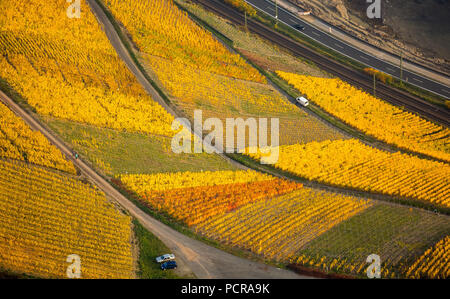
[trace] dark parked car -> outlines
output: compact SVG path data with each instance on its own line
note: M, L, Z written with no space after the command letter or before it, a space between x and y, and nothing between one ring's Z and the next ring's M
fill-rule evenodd
M298 24L294 24L293 27L298 30L302 31L306 28L302 25Z
M161 269L163 270L172 269L176 269L177 267L177 266L176 262L172 260L173 261L168 261L161 264Z

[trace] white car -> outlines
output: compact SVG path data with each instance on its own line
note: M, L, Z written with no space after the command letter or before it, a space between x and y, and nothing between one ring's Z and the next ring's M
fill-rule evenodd
M175 259L175 256L172 254L165 254L156 258L156 262L161 263L173 260Z
M309 101L306 98L302 97L297 97L296 100L298 103L305 107L307 107L309 105Z

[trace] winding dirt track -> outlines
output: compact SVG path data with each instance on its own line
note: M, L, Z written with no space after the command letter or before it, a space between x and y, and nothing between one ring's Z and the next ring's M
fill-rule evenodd
M34 130L39 131L48 138L50 142L56 146L78 167L82 174L88 178L110 198L118 203L134 217L148 230L161 240L176 255L181 273L193 273L197 278L238 279L285 279L308 278L287 270L277 268L235 256L188 237L153 218L141 210L113 187L102 177L80 159L75 159L70 148L32 116L24 110L0 90L0 100L10 108L14 113L20 117ZM154 99L160 99L159 95L152 87L134 63L119 38L112 25L102 10L94 0L87 0L101 23L111 42L121 57L139 81ZM164 107L170 108L164 103Z

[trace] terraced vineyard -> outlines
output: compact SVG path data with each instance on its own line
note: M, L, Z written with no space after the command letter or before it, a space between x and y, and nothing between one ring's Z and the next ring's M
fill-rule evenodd
M72 163L66 160L58 149L52 145L40 132L34 132L6 106L0 103L0 157L26 161L34 164L54 168L74 174L77 173Z
M338 79L317 78L278 71L278 75L303 93L312 101L329 113L337 117L368 134L388 143L393 144L401 148L428 155L445 161L450 162L450 129L437 125L409 112L378 99Z
M0 76L40 114L108 128L168 136L173 136L174 132L170 129L173 117L149 97L116 54L86 3L82 1L82 10L86 12L83 18L75 20L67 18L64 1L55 0L47 1L33 0L28 2L26 10L16 1L1 1L0 8L4 13L0 19ZM42 19L41 14L47 16Z
M303 112L289 102L261 76L259 72L238 55L231 52L208 32L189 19L171 0L155 1L118 1L108 0L104 2L115 18L123 24L140 50L139 55L148 68L148 72L165 90L171 97L173 101L188 119L193 120L193 110L202 109L204 118L217 117L225 123L226 118L249 117L280 117L280 144L287 144L317 140L344 138L342 134ZM199 38L203 39L201 48L197 47Z
M229 212L249 203L261 201L302 188L301 184L278 179L252 171L220 171L218 172L192 173L172 173L148 175L130 175L121 177L122 182L126 188L135 192L141 196L143 202L152 208L166 213L190 226L203 222L209 218Z
M340 222L362 211L371 205L370 201L360 200L355 198L311 190L306 188L287 195L247 205L235 211L215 217L196 226L197 230L209 237L218 239L231 245L241 247L263 255L267 258L287 262L302 247L307 243Z
M386 152L352 139L292 104L254 67L194 21L171 0L102 0L138 49L136 53L149 75L185 117L192 120L194 110L203 109L203 118L244 118L280 118L280 157L274 167L267 167L272 173L301 178L311 186L253 170L237 170L238 166L215 154L176 154L171 147L173 117L149 96L118 56L85 1L81 2L83 16L79 19L67 19L64 0L30 0L26 6L13 0L0 2L0 56L0 85L13 94L39 121L43 121L87 162L126 191L148 209L184 232L188 231L261 260L363 277L368 265L365 258L371 254L381 255L383 278L449 278L448 258L450 223L448 215L436 213L450 209L450 172L448 154L448 130L363 93L337 79L316 78L279 71L278 75L286 80L323 109L367 134L403 149L433 157L429 161L410 154ZM67 255L78 254L82 258L82 278L133 278L153 267L159 271L158 265L148 263L160 252L149 250L149 237L135 241L147 232L140 226L134 235L132 220L110 204L102 192L79 179L75 167L40 133L34 132L5 106L0 103L0 271L46 278L66 277ZM251 36L229 23L220 27L235 31L231 36ZM261 159L263 153L238 158L254 167L250 158ZM300 62L280 69L296 71L307 63ZM181 251L189 263L192 249L187 245ZM378 198L400 199L396 204L374 199ZM281 63L289 55L285 53L274 61ZM309 65L308 69L320 75L321 71ZM229 1L244 9L242 1ZM272 48L264 52L270 56L277 50ZM434 214L419 207L437 209ZM412 203L420 208L401 206ZM159 250L169 250L157 243Z
M56 278L66 278L66 270L69 265L66 260L69 255L78 254L82 262L82 278L133 278L134 273L131 244L131 219L117 211L113 205L107 202L104 194L88 185L68 176L39 167L29 166L23 162L8 162L0 159L0 268L19 274L26 274L39 277Z
M450 208L450 166L446 163L427 160L399 152L395 153L390 153L367 146L356 140L314 142L303 145L280 146L280 157L275 167L307 179L336 186L385 194L400 198L408 198L432 204L437 207ZM258 160L262 155L258 153L249 155Z

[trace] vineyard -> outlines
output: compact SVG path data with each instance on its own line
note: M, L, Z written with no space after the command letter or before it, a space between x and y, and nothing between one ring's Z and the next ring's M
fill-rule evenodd
M446 208L450 207L450 166L446 163L427 160L399 152L395 153L385 152L363 144L358 140L343 140L307 143L309 144L281 146L279 160L274 166L306 179L341 187L385 194L397 197L418 200L438 206ZM256 159L261 159L261 153L248 155Z
M29 0L26 6L15 0L2 0L0 6L0 72L0 84L18 96L26 109L72 148L73 152L132 199L136 198L144 209L161 217L183 231L260 260L364 277L367 266L366 256L376 253L382 258L382 278L449 278L450 220L445 213L450 207L450 130L371 96L340 80L292 74L300 64L275 72L328 113L369 135L406 151L428 155L430 160L401 152L388 152L349 138L321 120L293 104L253 66L202 27L172 0L102 0L137 49L135 53L150 77L183 116L192 121L194 110L202 109L203 119L215 117L226 123L226 118L280 118L279 160L271 167L260 166L271 174L253 170L238 170L238 165L217 154L175 154L170 144L177 131L171 129L174 117L150 97L113 48L86 1L81 1L82 18L69 19L66 15L67 2L63 0ZM141 260L145 257L160 272L159 265L138 234L153 236L143 227L136 229L131 217L118 210L101 191L89 184L71 162L39 132L35 132L6 106L0 103L0 270L44 278L65 278L69 255L78 254L82 261L82 278L142 278ZM265 155L260 153L231 156L252 166ZM255 11L243 1L225 0L251 15ZM255 40L248 48L264 47L246 32L240 32L250 41ZM275 48L266 48L265 56L278 55ZM379 80L390 80L381 73L375 73ZM238 30L230 23L226 23L227 30ZM309 66L313 73L320 75L322 71ZM181 2L184 9L195 4ZM284 52L274 65L287 57Z
M84 183L55 172L36 167L31 167L21 162L8 162L0 159L0 268L19 273L48 278L66 278L66 270L69 265L66 260L69 255L78 254L83 262L82 278L133 278L134 274L130 240L132 231L130 218L119 213L112 205L107 202L104 194Z
M305 267L310 267L327 271L365 276L368 265L366 258L375 252L381 259L382 278L399 278L412 277L411 273L417 269L419 264L430 266L430 270L436 267L442 278L449 277L444 267L449 264L442 255L432 253L429 247L450 233L450 223L446 216L438 215L421 210L405 207L398 207L386 204L376 204L357 215L342 222L316 238L303 247L291 261ZM433 278L424 271L421 277L426 278ZM426 254L426 258L421 256Z
M209 237L218 239L228 244L250 250L267 258L282 261L288 261L302 246L342 221L362 211L371 205L370 201L329 193L316 191L307 188L285 195L256 203L246 205L241 208L226 214L219 215L197 225L196 230Z
M0 157L25 161L31 163L64 171L75 174L76 170L71 162L67 161L60 151L55 147L39 132L34 132L6 106L0 103Z
M450 277L450 259L449 255L450 245L450 236L447 236L425 252L409 269L407 273L408 277L415 278L430 278L435 279L439 278L444 279Z
M210 72L234 78L257 82L265 83L266 79L255 69L250 66L238 55L230 52L210 33L198 26L182 11L176 7L172 0L153 0L147 1L143 0L131 1L105 0L105 4L110 8L114 16L123 23L144 53L154 56L161 57L173 62L186 65Z
M450 162L450 130L435 124L393 105L389 104L370 95L338 79L317 78L278 71L277 74L319 106L329 113L341 119L348 124L359 129L369 135L381 140L395 145L401 148L424 154Z
M40 114L109 128L167 136L174 136L170 126L174 118L149 97L116 54L86 3L82 0L83 19L70 19L65 16L65 1L59 0L45 1L45 6L41 0L28 1L26 10L16 1L9 1L0 2L0 9L5 12L0 17L0 76L26 100ZM53 18L56 14L60 17Z

